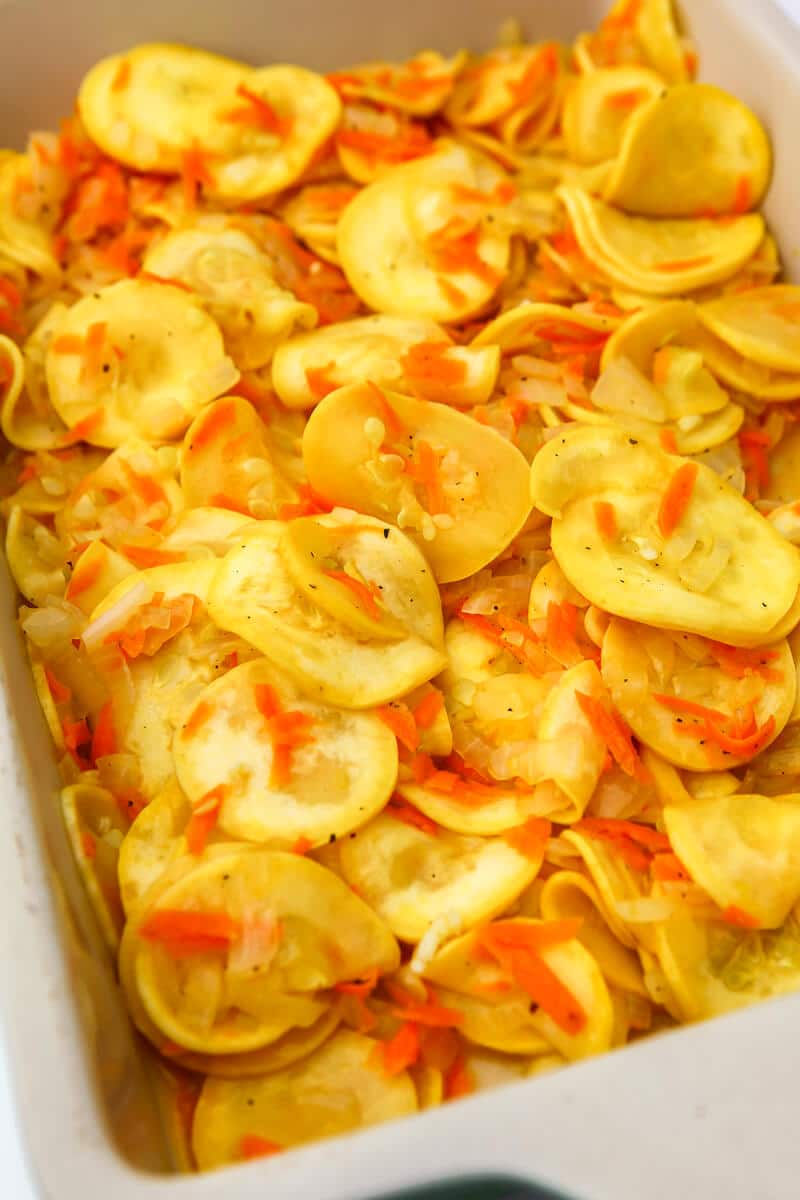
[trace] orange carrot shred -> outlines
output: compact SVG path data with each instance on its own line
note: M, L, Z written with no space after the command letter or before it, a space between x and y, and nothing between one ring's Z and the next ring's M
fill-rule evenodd
M208 701L200 701L196 706L185 723L182 728L182 735L185 737L191 737L205 724L214 712L213 706Z
M395 1076L416 1063L420 1053L419 1027L414 1022L405 1022L393 1037L381 1044L380 1048L384 1073L388 1076Z
M544 849L552 831L551 822L545 818L531 817L525 823L510 830L504 835L504 839L509 845L520 853L533 861L540 861L544 853Z
M739 215L748 212L752 205L753 198L750 180L747 175L742 175L737 179L732 206L732 213Z
M117 92L125 89L129 83L131 72L130 59L124 58L120 62L114 75L111 85L112 92Z
M730 905L721 912L721 919L727 923L746 929L752 929L759 928L761 923L758 919L739 907L734 905Z
M351 592L359 607L363 608L368 615L374 619L380 619L381 609L377 601L380 597L378 586L371 582L364 582L354 578L344 570L323 570L325 576L341 584Z
M418 731L414 716L408 707L404 703L397 701L386 706L376 709L376 714L388 727L403 746L413 754L417 750L418 740Z
M438 689L434 688L418 702L413 712L414 721L418 729L427 729L432 727L444 705L444 697Z
M235 406L233 402L229 401L219 401L208 410L199 427L195 430L189 448L193 452L204 448L213 441L221 430L226 429L235 419Z
M224 785L218 785L202 796L192 805L192 814L185 831L187 847L191 855L198 856L204 852L209 837L216 825L221 807L225 797L226 789Z
M469 1069L463 1056L459 1055L445 1073L444 1082L444 1098L449 1101L472 1094L475 1090L475 1083L473 1075Z
M677 469L672 476L662 497L658 513L658 525L663 538L669 538L680 523L690 501L698 472L697 463L687 462Z
M293 751L314 740L310 730L314 722L309 715L301 712L284 710L275 689L269 684L255 684L254 689L256 705L264 718L272 745L271 787L282 788L288 784L291 776Z
M397 796L393 796L388 803L385 810L387 814L420 831L430 836L436 836L439 830L439 826L414 806Z
M236 87L236 94L246 102L222 115L224 120L235 123L254 125L266 132L283 138L290 132L293 124L292 118L279 116L272 105L264 98L247 87L243 82Z
M300 856L305 856L313 847L313 841L304 835L300 835L290 848L291 852Z
M96 856L96 839L89 831L83 831L80 836L81 848L85 857L92 861Z
M673 454L678 454L678 448L675 432L670 429L661 429L659 432L659 442L661 447L666 453Z
M382 389L372 381L366 381L364 385L368 394L368 399L378 408L378 416L384 425L388 436L392 438L402 437L405 432L405 427L395 411L388 402Z
M447 512L439 465L443 453L435 451L429 442L418 439L415 444L415 457L406 464L406 473L425 490L427 511L432 515L442 514Z
M92 737L91 750L92 761L96 762L99 758L116 753L116 738L113 715L112 703L109 699L102 707L97 717Z
M58 446L67 447L75 444L83 440L96 429L98 425L102 424L104 417L104 409L97 409L79 421L58 438Z
M655 269L663 272L676 273L691 270L706 265L712 261L711 256L707 255L688 259L668 261L655 264Z
M285 1147L277 1143L256 1134L246 1134L241 1139L239 1149L241 1158L245 1160L252 1160L273 1155L284 1151Z
M618 713L609 709L599 700L592 696L576 691L576 698L582 711L598 736L606 745L613 758L625 773L644 782L650 782L649 774L644 767L632 742L629 730Z
M185 560L185 555L179 552L165 550L155 547L124 544L119 547L122 554L138 567L143 569L163 565L168 565Z
M213 951L224 951L241 936L242 928L240 923L222 911L201 911L182 909L154 909L139 927L139 935L148 940L161 944L172 957L179 959Z
M678 881L685 882L690 880L689 874L685 867L674 853L658 853L652 860L651 869L653 878L660 881Z
M595 523L601 537L605 540L610 541L616 538L617 532L616 510L611 502L603 501L595 501L593 507Z
M50 669L45 668L45 676L49 691L53 699L56 704L64 703L70 700L72 694L70 689L61 682Z
M79 595L90 589L97 581L103 569L104 564L102 559L97 556L93 557L88 564L82 565L83 554L74 567L73 572L66 590L65 595L68 600L73 600Z
M184 202L186 210L193 210L196 206L198 197L201 187L214 187L214 179L209 168L209 162L213 156L201 148L198 143L194 142L191 148L182 154L182 173Z
M315 399L320 400L340 386L330 378L329 373L335 366L335 362L330 362L323 367L310 367L305 369L305 377L310 392Z

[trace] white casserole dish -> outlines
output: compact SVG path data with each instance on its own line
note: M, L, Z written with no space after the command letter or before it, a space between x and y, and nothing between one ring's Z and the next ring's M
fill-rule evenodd
M40 1195L53 1200L106 1196L122 1200L249 1200L269 1194L275 1200L373 1200L427 1184L451 1182L453 1200L471 1200L468 1178L538 1182L577 1200L671 1200L680 1195L705 1200L780 1200L797 1195L800 1157L795 1125L796 1073L793 1050L800 1031L800 995L639 1044L618 1053L387 1126L202 1178L171 1175L139 1047L130 1031L106 950L97 933L61 827L56 766L14 622L16 597L4 565L0 570L0 781L5 812L0 863L5 898L0 943L2 1013L21 1123ZM568 39L601 19L607 0L496 4L490 0L389 3L355 0L333 6L321 0L260 4L255 0L143 0L125 6L118 0L1 0L0 5L0 145L21 145L28 129L51 126L69 109L82 73L97 58L143 40L185 41L254 61L293 61L324 69L371 57L397 57L427 44L443 50L490 44L500 20L516 9L532 35ZM685 0L684 19L700 50L701 76L731 89L762 116L773 137L777 165L766 213L783 251L787 274L799 278L800 214L793 195L797 156L794 124L800 111L800 33L768 0Z

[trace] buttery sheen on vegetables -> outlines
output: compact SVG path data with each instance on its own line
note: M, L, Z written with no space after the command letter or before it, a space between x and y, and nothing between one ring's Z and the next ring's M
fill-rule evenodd
M780 281L779 250L759 210L773 169L769 137L754 112L719 87L694 81L696 59L666 0L618 0L598 28L568 46L530 40L510 21L492 51L359 64L324 76L292 64L248 65L185 45L143 44L98 62L79 85L76 115L0 157L0 509L32 675L63 775L63 824L136 1027L158 1057L165 1125L179 1165L202 1170L279 1153L543 1072L800 985L800 288Z

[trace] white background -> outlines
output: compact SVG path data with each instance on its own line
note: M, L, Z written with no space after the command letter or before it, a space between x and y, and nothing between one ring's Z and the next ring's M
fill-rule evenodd
M5 1200L40 1200L34 1193L20 1140L19 1132L11 1101L5 1055L0 1042L0 1196ZM774 0L778 4L800 20L800 0ZM504 7L511 11L515 8L514 0L504 0ZM683 7L691 12L691 0L684 0ZM743 0L748 3L757 3L761 0Z

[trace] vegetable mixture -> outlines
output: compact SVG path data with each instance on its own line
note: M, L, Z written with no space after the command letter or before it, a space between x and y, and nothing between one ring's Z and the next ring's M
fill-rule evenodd
M363 64L324 76L290 64L254 68L186 46L142 45L99 62L81 82L75 116L0 157L0 415L6 443L0 476L8 564L21 594L20 624L61 767L65 824L137 1029L152 1046L178 1164L203 1169L271 1154L562 1066L678 1024L709 1017L800 986L800 552L800 288L779 282L779 251L758 210L770 178L771 147L758 117L728 92L694 80L695 56L664 0L619 0L597 30L568 45L527 41L512 22L491 52Z

